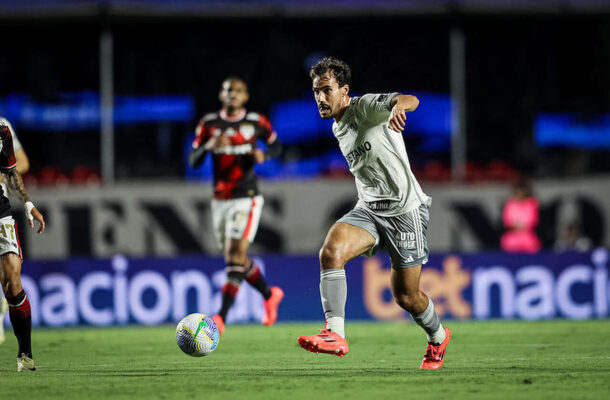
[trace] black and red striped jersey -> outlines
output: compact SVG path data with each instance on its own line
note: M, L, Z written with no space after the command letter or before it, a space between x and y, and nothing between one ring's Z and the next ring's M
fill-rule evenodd
M273 130L271 124L267 118L261 114L253 112L248 112L244 109L239 115L229 117L224 110L205 115L200 121L196 129L196 137L193 143L194 150L204 144L212 137L222 135L229 139L230 145L214 149L213 153L214 187L214 198L219 199L228 199L254 196L258 194L258 184L254 169L255 163L253 153L257 145L257 140L261 140L269 144L274 142L277 136Z
M13 148L13 133L10 124L4 119L0 117L0 170L4 172L16 167L16 159ZM4 189L0 185L0 218L10 215L10 203L6 193L4 193Z

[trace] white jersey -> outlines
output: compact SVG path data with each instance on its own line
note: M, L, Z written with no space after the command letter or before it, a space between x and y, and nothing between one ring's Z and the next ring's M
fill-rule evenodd
M357 207L365 208L380 216L393 216L403 214L417 208L422 204L430 204L431 200L422 190L411 170L402 134L388 128L391 100L397 93L391 94L366 94L361 97L352 97L340 121L333 124L332 130L339 143L341 150L349 165L350 170L354 176L359 198Z

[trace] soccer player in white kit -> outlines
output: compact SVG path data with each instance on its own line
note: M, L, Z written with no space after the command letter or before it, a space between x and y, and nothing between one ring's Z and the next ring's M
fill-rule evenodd
M371 94L350 98L349 94L351 74L349 66L340 60L328 56L311 68L310 75L313 81L313 91L322 119L334 118L333 132L354 176L358 193L357 206L332 226L320 251L321 276L320 285L321 299L326 319L325 329L316 335L304 335L298 338L299 345L308 351L332 354L341 357L348 353L349 349L345 336L344 323L347 288L344 265L358 255L372 255L379 247L388 250L392 262L391 281L392 293L397 304L411 314L416 323L424 329L429 341L420 369L436 369L441 368L451 332L441 324L431 299L419 289L421 268L428 260L428 249L426 235L431 199L423 192L411 170L402 135L405 126L406 112L414 111L420 103L415 96L396 93L386 94Z

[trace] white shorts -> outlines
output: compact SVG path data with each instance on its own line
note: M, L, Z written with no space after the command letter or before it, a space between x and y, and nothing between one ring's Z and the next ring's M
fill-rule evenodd
M0 255L2 255L13 252L21 258L22 258L21 246L20 245L17 228L16 224L13 218L9 216L0 219Z
M264 200L261 194L253 197L232 199L230 200L219 200L213 199L211 205L213 227L215 236L220 248L224 248L224 245L227 238L236 239L247 239L250 243L254 240L258 227L262 211Z

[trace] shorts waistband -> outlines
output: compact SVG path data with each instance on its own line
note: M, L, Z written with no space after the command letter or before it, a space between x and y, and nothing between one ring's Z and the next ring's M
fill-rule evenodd
M393 202L389 200L382 200L380 201L368 202L364 202L367 207L372 210L378 211L389 210Z

